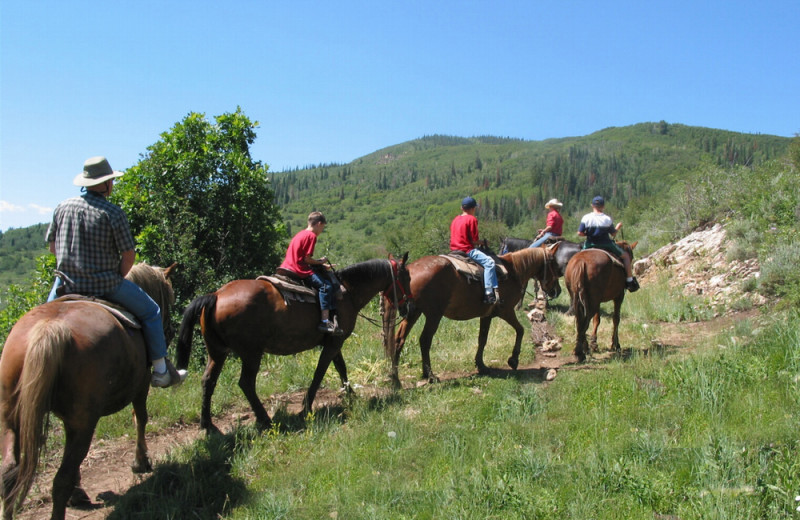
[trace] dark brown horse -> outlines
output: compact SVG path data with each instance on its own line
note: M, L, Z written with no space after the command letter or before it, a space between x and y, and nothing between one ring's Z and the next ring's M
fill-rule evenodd
M494 305L483 304L482 299L484 291L482 281L470 283L465 276L458 271L449 260L438 255L423 257L409 264L408 269L411 280L411 292L413 300L408 304L406 316L394 334L394 305L384 297L384 337L387 354L392 361L391 378L396 389L401 386L398 374L399 357L409 332L421 315L425 315L426 321L419 339L423 366L423 378L431 382L438 380L432 371L429 354L433 337L443 317L455 320L468 320L480 317L479 337L475 363L479 373L486 373L488 369L482 360L492 318L501 318L516 330L516 338L514 348L508 363L513 369L517 369L524 329L516 315L515 306L521 298L530 278L537 278L546 292L551 290L557 279L556 268L552 256L543 248L527 248L522 250L497 257L498 264L505 266L508 272L507 278L499 281L500 300Z
M338 304L336 313L339 327L345 332L340 336L325 335L316 328L320 320L320 304L296 302L287 305L279 290L267 280L237 280L227 284L214 293L197 298L185 310L177 347L177 366L184 369L188 364L194 326L199 320L208 355L207 365L202 379L203 391L200 427L210 432L214 430L211 415L211 399L225 361L230 353L238 354L242 365L239 383L261 427L270 428L271 420L256 393L256 379L263 354L287 355L294 354L322 345L319 361L304 401L304 414L310 411L317 391L330 363L334 363L344 385L348 386L345 362L341 353L342 345L354 329L358 313L375 295L383 291L390 297L403 301L408 293L409 281L405 263L407 259L407 253L400 262L393 260L371 260L353 265L338 271L337 275L345 290L343 298Z
M598 249L586 249L574 255L568 263L565 275L565 282L571 298L570 309L575 314L576 333L576 343L574 352L580 361L584 361L591 350L597 350L597 332L600 321L600 303L610 301L614 301L612 349L620 351L618 332L621 306L625 295L625 271L621 263L613 261L605 251ZM621 241L616 243L633 258L633 250L638 242L631 244ZM586 333L591 319L593 319L593 331L590 338L591 342L587 341Z
M137 433L134 472L151 471L144 435L148 416L146 406L150 380L145 343L140 330L127 328L106 308L85 300L56 300L31 309L13 327L5 343L0 360L0 424L2 443L3 518L10 519L21 504L33 481L40 453L48 432L48 412L52 413L63 421L65 440L63 459L52 483L52 519L64 519L68 500L86 502L88 498L80 487L80 465L88 452L97 422L103 416L113 414L133 402ZM165 330L174 296L168 278L174 266L164 270L137 263L127 277L144 289L161 307Z

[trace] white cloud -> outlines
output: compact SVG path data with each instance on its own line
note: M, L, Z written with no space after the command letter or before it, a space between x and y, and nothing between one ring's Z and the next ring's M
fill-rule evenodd
M24 212L25 208L21 206L13 204L3 200L0 200L0 212Z
M54 208L41 206L33 203L31 203L27 206L35 212L40 215L48 215L52 213Z

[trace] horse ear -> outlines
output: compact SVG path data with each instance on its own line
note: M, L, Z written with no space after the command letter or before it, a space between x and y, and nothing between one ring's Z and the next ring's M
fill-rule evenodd
M165 278L169 279L174 269L177 267L178 263L174 262L173 264L163 270Z
M407 262L408 257L409 253L410 252L406 251L403 256L402 261L403 264L406 264Z
M638 243L638 241L634 242L634 243L630 245L631 250L633 250L636 246Z

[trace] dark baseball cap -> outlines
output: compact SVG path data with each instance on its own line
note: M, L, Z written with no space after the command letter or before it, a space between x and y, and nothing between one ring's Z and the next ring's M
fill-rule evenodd
M592 200L591 204L593 205L591 206L604 206L605 204L604 198L601 196L595 196Z

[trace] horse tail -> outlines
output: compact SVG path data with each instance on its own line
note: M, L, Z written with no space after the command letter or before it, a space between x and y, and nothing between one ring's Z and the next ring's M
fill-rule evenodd
M72 333L66 324L59 320L38 321L31 330L23 367L18 386L19 395L15 412L19 421L19 434L20 456L16 483L10 494L11 497L18 497L15 502L27 495L33 481L41 450L45 443L49 424L48 420L53 391L69 346L73 343Z
M588 308L587 295L586 293L588 289L588 276L586 270L586 263L581 261L578 265L577 281L575 289L575 295L576 303L581 306L583 316L586 317L589 311ZM572 308L574 312L576 309Z
M381 300L382 332L384 351L386 357L390 359L394 359L396 349L395 326L397 310L389 298L384 296Z
M183 369L187 368L189 363L189 358L191 351L194 328L204 311L207 316L212 315L216 305L217 297L215 293L211 293L196 298L184 311L182 321L179 329L178 340L176 351L177 356L176 361L178 368Z

